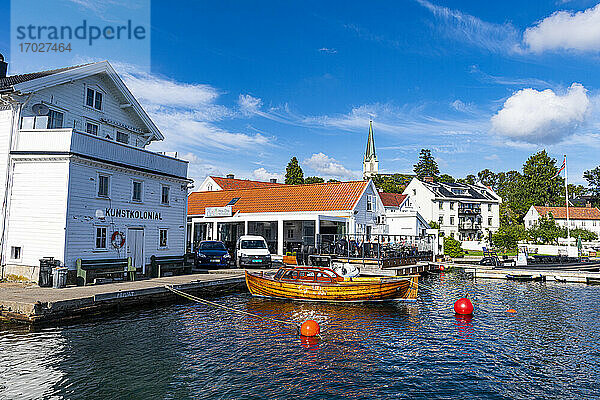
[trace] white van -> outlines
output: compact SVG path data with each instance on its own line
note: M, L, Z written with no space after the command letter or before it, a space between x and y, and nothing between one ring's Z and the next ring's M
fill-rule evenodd
M271 256L266 242L264 238L260 236L244 235L239 238L236 244L236 264L238 268L249 267L257 267L270 268L272 265Z

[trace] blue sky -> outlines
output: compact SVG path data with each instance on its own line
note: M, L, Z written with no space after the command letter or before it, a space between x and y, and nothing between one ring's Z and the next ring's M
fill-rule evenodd
M600 164L597 154L600 149L600 77L596 70L600 59L600 7L593 1L515 1L493 2L455 1L321 2L166 2L154 0L151 6L151 66L137 65L123 52L72 55L72 62L102 58L111 61L166 135L166 142L151 145L158 150L176 150L190 159L190 176L198 180L209 174L235 173L239 177L265 179L281 176L290 157L297 156L306 174L349 179L360 177L369 118L373 119L377 152L382 172L411 172L420 148L430 148L444 172L460 178L487 168L497 171L519 169L529 155L543 148L559 160L565 152L569 158L569 181L583 183L582 172ZM115 1L56 0L57 11L66 6L73 12L108 19ZM0 51L11 59L8 3L4 1L0 7ZM53 61L41 60L37 68L53 67ZM22 72L17 64L10 70Z

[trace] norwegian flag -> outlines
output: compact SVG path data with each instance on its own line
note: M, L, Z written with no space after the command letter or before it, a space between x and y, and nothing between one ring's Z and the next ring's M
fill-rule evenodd
M565 169L566 165L566 155L563 160L563 162L561 166L558 170L556 174L552 177L554 178L559 176L561 172Z

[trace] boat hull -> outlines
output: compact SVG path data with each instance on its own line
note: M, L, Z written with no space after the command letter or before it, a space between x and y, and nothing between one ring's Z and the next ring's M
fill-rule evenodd
M246 271L246 284L251 294L255 296L304 301L353 302L386 301L416 301L418 289L418 276L414 276L404 279L384 279L376 281L366 281L331 283L302 283L277 281L273 279Z

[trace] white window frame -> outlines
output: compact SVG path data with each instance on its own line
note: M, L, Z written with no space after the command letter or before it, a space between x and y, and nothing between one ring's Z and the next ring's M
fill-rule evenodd
M488 212L492 212L492 204L488 204Z
M96 178L97 182L96 187L96 194L97 198L110 198L111 196L111 185L112 175L107 173L99 172L97 172L97 176ZM107 194L105 195L101 195L100 192L100 179L101 175L108 178L108 187Z
M161 184L160 199L160 204L166 206L170 204L171 196L171 187L168 185ZM167 200L165 203L163 200L163 192L164 188L167 188Z
M66 113L63 111L59 111L52 108L51 107L48 114L47 129L60 129L64 128L65 124L65 117ZM53 120L50 115L50 113L53 113L62 114L62 118L61 125L60 127L50 127L51 121L53 121Z
M130 144L131 135L127 132L125 132L122 130L117 130L115 134L115 141L119 143L126 144ZM118 140L119 136L119 134L124 135L127 137L127 141L126 142Z
M106 94L102 89L97 86L89 85L84 85L84 106L90 109L97 111L103 111L105 102ZM88 105L87 98L88 90L91 90L93 93L92 105ZM97 93L101 94L102 98L100 102L100 108L96 108L97 98Z
M374 210L374 196L371 195L367 195L366 209L367 212L373 212Z
M24 247L20 246L11 245L10 250L10 260L13 261L22 261L23 257L23 248ZM19 257L14 257L14 249L19 249Z
M443 206L444 202L443 201L439 201L439 206L438 204L439 210L443 210Z
M493 219L492 217L488 217L488 225L491 226L493 225Z
M141 203L144 201L144 181L142 180L136 179L132 179L131 182L131 190L132 188L131 196L131 200L132 202ZM140 196L139 200L134 198L135 192L135 186L136 182L140 184Z
M106 225L94 225L94 249L97 251L107 251L108 249L109 240L108 235L108 226ZM99 238L98 233L98 229L104 229L105 231L105 246L103 247L98 247L98 240Z
M98 123L90 121L86 121L85 124L85 132L91 135L99 136L100 132L100 126ZM96 128L96 133L89 132L87 128L88 128L88 125L95 126Z
M159 227L158 230L158 249L168 249L169 247L169 229L165 227ZM166 242L164 246L161 246L161 234L163 231L166 232Z

